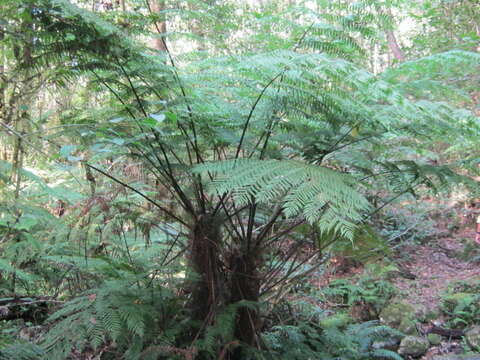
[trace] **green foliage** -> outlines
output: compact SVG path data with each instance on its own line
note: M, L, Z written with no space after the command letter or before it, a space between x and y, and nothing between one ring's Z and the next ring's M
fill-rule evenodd
M368 210L368 204L364 198L352 189L352 180L325 167L319 167L306 165L299 162L270 160L250 160L244 159L219 163L203 164L196 167L196 171L215 175L212 187L214 193L222 194L231 192L240 205L248 204L253 198L260 203L271 204L283 199L282 206L286 216L298 216L300 212L311 223L317 222L321 232L330 233L337 233L347 238L353 238L354 224L362 220L362 212Z
M28 343L23 343L19 344L15 344L4 348L0 350L0 360L37 360L45 358L46 355L42 348L41 348L36 345Z
M123 270L121 278L108 280L100 286L89 290L86 294L74 298L66 303L48 319L49 327L48 331L41 339L39 345L47 358L60 360L67 359L72 351L80 353L93 349L103 348L103 352L114 354L119 351L128 359L137 359L148 345L170 346L184 328L185 324L179 323L176 317L181 316L181 301L167 288L161 286L159 273L137 273ZM6 350L5 355L12 353L17 345L14 345ZM118 269L121 264L113 262L112 266ZM117 345L110 349L112 343Z
M459 293L445 296L442 301L442 307L444 312L449 318L449 323L456 328L460 327L462 328L477 322L480 315L480 310L478 306L480 299L480 295L476 294Z
M15 333L17 329L16 328L12 323L8 321L4 320L0 321L0 348L4 348L11 344L11 343L15 342Z
M0 248L4 257L0 260L0 269L6 276L0 280L0 291L9 293L16 290L20 292L33 292L38 289L38 280L42 278L43 271L39 265L39 260L44 254L46 245L43 241L46 237L46 232L59 225L57 219L41 205L41 201L49 198L48 194L55 192L47 186L42 179L21 168L21 175L25 177L22 194L24 197L20 200L13 197L13 188L8 182L4 188L0 187ZM1 165L5 165L5 161Z
M262 2L258 5L206 1L166 2L166 8L155 15L139 1L126 1L128 11L91 11L81 7L87 3L61 0L10 1L0 4L5 20L0 20L0 55L4 61L0 91L2 141L8 137L0 163L0 232L2 291L44 293L67 302L49 319L48 330L38 344L14 344L1 352L2 357L66 359L73 353L95 353L112 358L138 359L179 358L196 353L205 358L220 358L229 345L236 346L235 329L240 307L260 307L250 302L229 303L229 281L220 281L208 290L221 286L226 295L213 294L200 301L215 301L205 325L193 324L187 311L185 272L190 273L192 265L185 253L195 247L197 225L207 216L218 222L219 238L208 264L220 264L212 271L230 277L232 257L250 265L254 288L272 292L284 286L266 286L298 275L298 251L277 255L282 240L305 242L307 237L340 243L336 249L348 254L381 249L385 254L388 241L417 239L428 234L432 227L422 215L389 216L378 233L388 239L384 241L365 223L382 208L408 194L419 196L430 190L440 194L459 185L478 191L478 184L463 171L477 171L479 118L474 115L468 78L478 73L478 54L465 45L460 50L434 45L435 51L375 74L367 70L371 42L393 26L383 11L390 6L369 1L349 2ZM342 325L330 319L318 327L320 309L308 314L292 314L293 320L273 323L263 337L273 357L286 358L356 359L399 358L393 353L372 349L372 344L393 332L374 323ZM322 292L324 297L345 307L363 304L377 312L393 294L393 286L379 277L364 276L354 281L337 281ZM470 300L448 310L458 321L471 322L476 314ZM163 53L145 47L146 38L163 37L174 51ZM439 12L438 3L425 2L427 22L432 25ZM151 34L152 24L168 19L167 34ZM55 200L64 202L57 218L52 215ZM63 171L40 176L39 168ZM465 18L464 8L453 11ZM199 45L200 51L192 51L192 42ZM373 207L366 199L375 198Z
M472 239L467 239L464 244L464 246L462 250L457 254L457 257L464 261L467 261L474 264L479 263L480 263L480 250L478 244L471 240Z
M460 282L462 281L453 283L449 286L449 290L442 296L441 307L442 312L447 316L449 324L455 328L464 328L474 324L479 324L480 314L480 282Z
M221 351L222 347L232 345L237 345L234 336L235 326L235 322L239 308L246 308L254 310L258 310L258 304L246 301L242 301L237 303L229 305L224 309L221 312L217 317L215 324L208 327L205 332L204 336L195 344L200 354L207 353L210 359L215 359Z
M366 313L367 309L373 312L375 318L383 308L396 293L396 289L389 281L381 279L375 276L368 275L364 275L355 280L347 279L338 279L334 280L325 288L320 291L320 295L329 303L333 303L337 306L344 307L351 307L355 305L366 305L362 310Z
M469 280L462 280L454 281L453 283L449 284L448 291L448 292L453 294L459 292L461 292L480 293L480 280L476 277L473 278Z
M390 251L389 243L378 234L374 227L367 224L357 227L352 241L348 242L337 242L333 244L331 248L332 254L341 256L349 260L353 260L354 262L367 263L389 255ZM325 241L323 238L321 242Z
M419 32L413 39L415 46L411 50L424 54L428 52L436 53L450 49L467 49L469 50L478 46L479 35L474 28L474 24L478 24L479 18L478 12L475 11L478 4L474 0L462 1L452 1L446 2L438 0L431 0L413 5L420 10L420 14L412 15L420 21L423 31Z
M379 325L374 321L364 323L348 325L345 331L334 326L321 329L313 323L300 323L296 326L290 325L275 326L268 332L263 335L264 340L269 348L269 354L277 359L301 359L318 358L328 360L340 359L353 360L382 359L402 359L399 355L391 351L380 349L373 349L372 344L376 341L380 341L388 338L392 336L399 336L398 332L388 327Z
M441 211L439 205L430 205L422 201L412 200L400 207L395 205L387 207L375 220L375 227L386 240L390 247L396 247L410 243L419 243L424 242L438 235L440 231L434 220L432 219L436 212ZM408 201L408 197L404 200Z

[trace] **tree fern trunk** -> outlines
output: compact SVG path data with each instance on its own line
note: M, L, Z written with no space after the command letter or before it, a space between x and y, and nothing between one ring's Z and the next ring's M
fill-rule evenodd
M217 307L221 303L224 284L222 280L220 269L221 220L209 214L204 214L199 217L194 226L191 235L191 248L190 257L191 267L199 277L197 280L192 283L190 308L193 314L193 318L203 322L205 326L211 324L215 318Z
M229 303L234 304L242 301L246 301L250 303L254 303L258 302L259 298L260 283L258 273L258 257L251 253L245 254L232 254L230 262L230 266L232 273L230 287L231 285ZM257 332L260 324L258 311L250 306L248 307L244 306L240 307L237 314L235 332L235 338L250 346L254 346L258 345L257 338ZM241 355L238 351L233 354L233 359L242 359Z
M221 257L224 252L221 228L223 222L220 218L207 214L203 214L197 220L193 227L190 239L190 265L198 277L191 285L191 296L190 307L193 319L202 323L203 330L206 326L215 324L216 316L221 308L244 301L250 303L249 306L242 306L238 308L235 322L234 337L243 344L251 346L258 346L257 335L260 323L258 311L250 305L258 301L259 297L260 283L258 273L258 256L251 253L234 252L228 258L229 275L227 279L221 268ZM228 355L230 360L242 359L241 346Z

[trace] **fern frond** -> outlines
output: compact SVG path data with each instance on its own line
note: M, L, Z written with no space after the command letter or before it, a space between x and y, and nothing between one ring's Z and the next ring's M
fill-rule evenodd
M40 347L34 344L28 343L18 343L20 344L15 344L8 346L5 348L0 350L0 360L36 360L45 359L46 354L44 350Z
M240 159L199 165L194 168L195 173L212 173L215 177L211 184L211 192L218 194L231 193L240 204L246 204L250 202L252 197L260 203L272 203L281 202L286 215L291 217L301 215L310 223L319 222L321 231L330 232L337 232L348 238L352 238L356 222L361 221L363 212L369 208L368 202L353 187L352 179L344 175L325 167L315 166L296 161L291 161Z

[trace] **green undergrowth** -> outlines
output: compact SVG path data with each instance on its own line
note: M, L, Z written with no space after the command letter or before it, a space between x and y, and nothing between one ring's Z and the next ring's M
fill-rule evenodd
M259 359L268 359L270 355L277 359L319 359L332 360L336 359L355 360L380 359L403 359L397 354L389 350L374 348L372 344L401 336L400 332L387 326L381 325L377 320L365 321L358 321L353 318L346 307L324 309L324 304L313 301L320 298L318 293L302 296L299 300L285 301L273 308L271 312L276 324L268 327L263 334L263 338L268 350L268 357L266 353ZM329 295L326 288L323 300L330 296L342 298L344 294ZM364 291L357 297L365 300L370 298Z
M449 325L454 328L466 328L473 325L480 325L480 279L473 279L468 281L459 281L453 282L442 296L440 307L441 310L446 317Z
M256 307L256 304L240 303L224 309L218 316L218 322L211 326L193 343L186 341L197 326L186 309L186 298L170 290L169 281L174 285L178 281L173 274L162 273L150 266L129 265L111 259L107 262L98 259L90 263L90 268L101 267L106 275L103 282L68 301L49 317L43 325L35 327L36 335L19 337L20 328L29 328L28 323L16 328L3 323L1 360L38 360L43 359L60 360L67 359L70 354L100 354L102 359L111 360L121 357L125 359L182 359L187 354L196 354L198 359L217 359L225 351L225 344L230 344L233 350L236 346L233 332L235 315L241 307ZM284 301L263 312L267 317L264 322L260 340L264 350L243 348L245 359L259 360L268 359L293 359L304 360L313 358L326 359L364 360L371 359L401 359L396 353L385 350L372 348L372 344L399 335L397 331L373 321L362 321L353 318L349 310L362 303L378 311L394 293L392 285L372 275L374 268L370 266L367 271L357 279L336 281L320 293L310 292L299 294L301 299ZM323 303L312 299L339 301L343 305L334 310L325 310ZM69 259L72 265L81 266L81 262Z
M456 253L457 258L461 259L460 260L469 262L473 264L480 264L480 246L477 244L471 239L463 239L463 244L464 244L462 249Z

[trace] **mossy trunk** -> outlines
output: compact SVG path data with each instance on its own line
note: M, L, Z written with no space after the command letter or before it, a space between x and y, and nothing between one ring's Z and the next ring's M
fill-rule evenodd
M222 233L221 229L222 223L221 219L208 214L204 214L198 217L192 229L190 240L190 264L197 277L191 284L191 294L190 309L193 319L201 323L204 330L206 326L215 324L216 317L221 310L232 304L238 304L243 301L248 304L238 306L235 324L234 336L241 344L255 347L259 346L257 335L260 325L260 317L255 305L259 300L260 282L258 274L259 257L251 253L246 254L237 251L225 256L226 250L223 246ZM234 360L243 359L240 346L226 354L226 359Z
M190 263L198 278L193 282L191 290L191 301L190 306L194 319L204 322L204 326L212 323L215 318L216 310L221 303L224 284L220 269L221 224L220 219L208 214L204 214L199 216L193 228L191 235Z
M259 346L257 335L260 325L260 320L258 311L255 307L259 299L260 283L258 273L258 260L256 255L251 254L232 254L230 262L231 272L230 293L229 304L235 304L243 301L248 302L247 306L242 306L238 309L235 327L235 338L239 340L244 344L254 347ZM242 359L241 349L237 349L232 355L231 359Z

